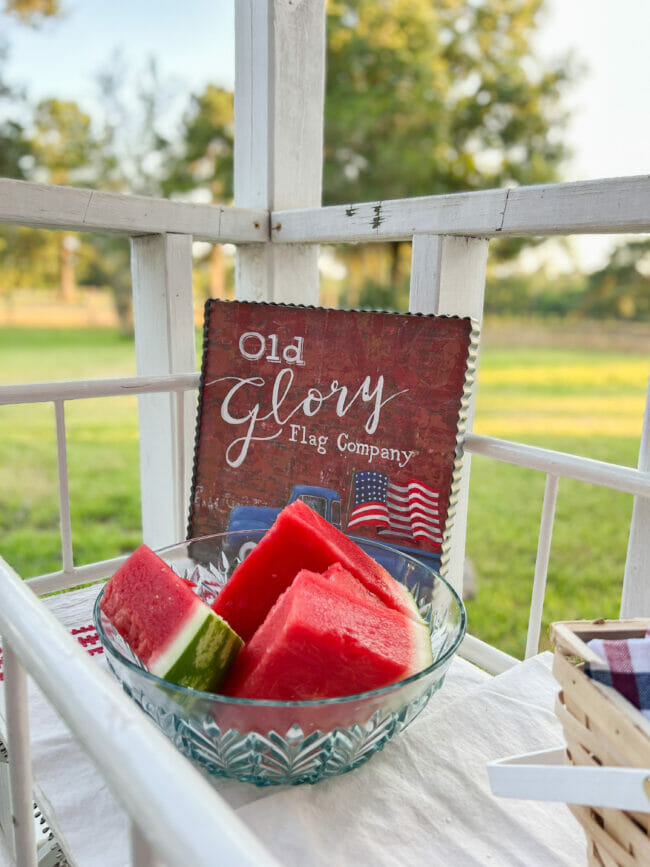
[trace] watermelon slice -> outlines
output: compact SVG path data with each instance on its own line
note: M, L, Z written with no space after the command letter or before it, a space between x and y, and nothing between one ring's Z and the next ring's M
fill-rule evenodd
M339 563L335 563L322 573L322 578L330 583L332 589L341 595L358 603L374 605L383 608L387 607L356 578Z
M144 543L128 559L107 583L100 607L143 664L150 672L175 684L206 691L215 691L243 644L242 640L221 617L211 610L165 562Z
M389 685L418 672L432 663L431 641L426 625L399 611L388 608L361 588L354 590L354 577L339 567L328 577L302 569L287 590L280 596L263 623L241 652L221 688L223 694L244 698L282 700L309 700L350 695Z
M421 623L421 619L411 593L353 541L301 501L296 500L282 510L272 526L242 563L237 566L230 579L212 604L213 610L224 618L246 642L250 639L262 622L280 594L287 588L302 568L321 574L331 565L338 562L388 607Z

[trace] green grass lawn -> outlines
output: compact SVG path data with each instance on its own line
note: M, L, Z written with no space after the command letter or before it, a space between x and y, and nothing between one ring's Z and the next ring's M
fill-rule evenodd
M511 347L486 341L481 353L475 431L628 465L636 466L649 364L645 354L542 347ZM473 456L467 546L478 576L478 596L467 604L472 633L518 656L523 652L545 479L542 474ZM73 540L77 565L131 551L140 540L139 481L136 398L104 399L66 403ZM617 616L633 498L594 486L563 480L560 485L544 616L545 626L552 620ZM53 408L47 405L0 407L0 552L24 577L60 569L60 555ZM136 371L133 342L109 330L56 330L0 329L0 382L8 383L131 375Z
M610 462L636 466L649 368L648 355L558 348L493 346L488 345L481 358L474 431ZM478 596L467 603L471 632L515 655L523 655L546 475L473 455L472 462L467 548L478 573ZM554 620L618 616L632 501L628 495L570 480L560 480L543 621L543 646L548 647L547 626Z

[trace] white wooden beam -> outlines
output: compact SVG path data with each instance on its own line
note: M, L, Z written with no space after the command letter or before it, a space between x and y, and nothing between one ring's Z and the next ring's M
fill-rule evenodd
M415 234L459 234L473 236L488 236L496 233L501 223L507 194L505 190L456 194L334 206L288 211L273 211L271 218L272 241L279 243L292 243L316 240L322 243L338 243L400 240L407 241Z
M467 632L459 648L459 656L494 675L502 674L517 665L521 660L508 654L472 635Z
M643 497L650 498L650 472L530 445L477 434L471 433L466 435L465 448L468 452L515 465L529 468L562 478L567 478Z
M109 672L102 669L4 561L0 557L0 633L13 650L21 665L34 680L81 747L91 759L118 802L167 867L213 867L215 863L240 867L278 867L278 863L209 782L174 746L163 733L124 692ZM26 772L21 784L30 794L29 778ZM31 861L18 859L18 865L29 865Z
M110 193L77 188L38 184L0 178L0 222L44 228L132 235L142 235L167 232L193 235L194 240L242 242L264 241L268 239L268 215L266 210L237 208L228 206L185 203L158 198Z
M286 173L279 189L290 190L293 169L296 200L273 205L270 222L265 198L259 192L268 188L259 130L268 127L268 116L259 106L271 95L258 85L253 93L237 95L236 194L238 204L253 200L256 204L235 207L186 203L162 199L0 179L0 222L44 228L140 235L167 231L193 235L196 240L244 243L266 242L271 225L273 240L283 244L299 244L391 240L408 240L414 233L436 233L491 237L501 235L619 233L650 232L650 176L641 176L495 190L332 206L320 209L320 150L317 160L296 162L296 151L286 147L287 123L279 127L279 143ZM305 107L304 148L316 153L314 140L317 128L312 116L320 100L314 97ZM264 56L256 42L247 59L254 57L258 67ZM243 17L250 0L237 3L238 17ZM314 204L314 187L308 180L318 181L318 200ZM254 7L257 18L265 0ZM255 112L255 120L244 120L250 111ZM244 65L244 55L239 54L238 65Z
M488 246L487 240L452 236L416 235L413 239L410 296L410 312L427 314L469 316L480 323L482 316ZM470 463L470 455L465 452L462 468L455 493L456 501L451 532L445 535L441 565L441 572L458 592L462 594L465 551ZM471 431L473 419L474 401L472 396L469 402L466 430Z
M509 189L500 234L519 236L533 234L548 235L558 234L644 232L650 231L650 175L633 177Z
M321 200L324 84L325 80L325 0L239 0L236 5L235 170L235 202L237 206L258 209L319 207ZM236 290L238 299L313 304L318 303L318 248L313 244L299 244L276 250L267 244L253 244L238 248L236 268Z
M644 496L637 495L634 501L624 576L621 606L621 618L647 616L650 611L650 492ZM641 472L650 473L650 381L649 381L644 420L642 430L639 454L638 468Z
M650 232L650 176L633 177L454 194L286 211L274 208L271 219L273 241L284 243L318 242L323 243L399 240L409 240L413 234L440 234L487 237L537 235L541 236L598 233Z
M118 396L149 393L192 390L199 387L200 376L197 372L157 376L126 377L91 380L67 380L4 386L0 386L0 405L4 405L84 399L95 397Z
M195 338L192 285L192 238L187 235L166 234L139 237L132 240L132 271L137 373L144 376L158 376L177 373L193 373L196 369ZM195 419L195 402L187 400L184 405L183 418L179 420L176 410L176 396L168 394L147 394L139 397L140 462L143 540L152 547L159 547L185 538L191 475L192 447ZM178 478L185 477L184 492L179 491Z

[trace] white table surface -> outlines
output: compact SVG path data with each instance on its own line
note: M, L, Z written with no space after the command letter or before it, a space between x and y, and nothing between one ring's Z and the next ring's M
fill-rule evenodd
M586 865L586 845L583 831L564 804L502 799L491 795L485 763L502 757L561 745L564 738L552 708L558 687L550 672L551 654L544 653L493 679L463 659L455 659L443 686L411 726L365 764L350 773L310 786L258 788L252 785L213 778L214 786L282 863L298 867L342 865L398 865L441 867L532 865ZM65 727L37 689L30 683L30 724L36 785L44 808L56 804L54 829L79 867L120 867L129 863L127 820L85 754L70 740ZM47 606L82 640L99 665L106 665L92 626L92 607L97 587L46 599ZM4 707L0 682L0 713Z

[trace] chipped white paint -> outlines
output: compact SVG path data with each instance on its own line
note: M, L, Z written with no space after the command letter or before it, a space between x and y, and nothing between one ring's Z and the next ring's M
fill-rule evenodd
M494 190L397 200L286 211L275 210L272 216L272 240L281 243L312 242L325 243L365 241L409 240L415 234L446 234L486 237L505 235L556 235L561 234L650 232L650 176L633 177Z

